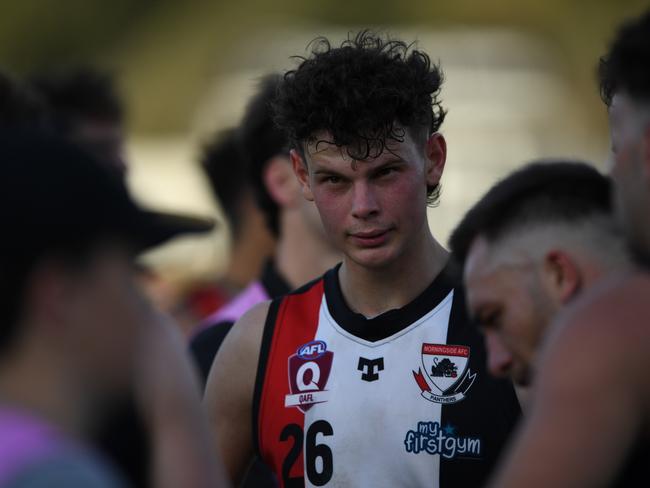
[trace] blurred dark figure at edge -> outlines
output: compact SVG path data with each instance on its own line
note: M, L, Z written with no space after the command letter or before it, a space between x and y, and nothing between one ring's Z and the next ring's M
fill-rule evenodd
M124 157L125 136L124 131L124 108L116 89L113 79L109 74L88 67L41 73L31 76L27 84L42 98L48 109L49 122L55 131L83 147L100 161L119 174L125 175L128 167Z

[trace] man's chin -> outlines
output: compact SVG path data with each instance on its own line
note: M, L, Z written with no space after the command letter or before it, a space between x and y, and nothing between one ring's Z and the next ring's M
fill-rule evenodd
M374 248L356 249L348 255L356 264L362 267L377 271L388 268L394 260L391 257L385 246Z

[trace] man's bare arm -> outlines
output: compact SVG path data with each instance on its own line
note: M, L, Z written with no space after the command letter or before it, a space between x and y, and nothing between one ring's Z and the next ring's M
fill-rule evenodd
M232 328L222 345L215 359L208 378L204 402L211 428L231 480L238 483L242 478L253 456L252 407L259 355L264 327L270 303L266 302L256 306L244 315Z
M153 486L158 488L175 487L199 488L228 487L224 466L207 431L208 421L202 408L199 382L186 348L185 341L176 325L166 316L154 313L154 319L144 334L142 350L139 357L136 379L136 393L141 412L149 426L153 454L152 471Z
M541 359L539 373L530 410L493 487L585 487L608 486L640 429L642 404L639 378L644 370L639 364L646 355L641 352L633 323L637 318L631 310L625 311L615 296L607 301L583 308L558 327Z

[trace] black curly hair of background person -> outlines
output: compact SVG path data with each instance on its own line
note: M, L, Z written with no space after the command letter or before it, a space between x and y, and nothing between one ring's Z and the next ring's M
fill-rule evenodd
M403 142L407 129L414 141L424 143L428 135L438 130L446 115L439 98L443 75L439 65L433 63L427 54L400 40L391 40L365 30L346 40L338 47L333 47L327 39L320 37L310 43L311 55L303 59L298 68L286 73L274 104L276 125L285 131L292 146L304 152L304 143L319 144L316 135L323 131L327 132L333 143L339 147L344 147L350 157L356 160L365 160L382 154L390 140ZM437 198L438 187L429 189L430 202Z
M609 106L614 95L619 92L624 91L634 98L645 101L650 103L650 9L638 18L630 19L621 26L607 54L600 59L598 70L601 98Z

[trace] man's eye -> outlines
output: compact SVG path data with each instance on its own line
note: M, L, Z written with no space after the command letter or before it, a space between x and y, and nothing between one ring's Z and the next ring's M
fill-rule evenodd
M337 184L341 182L342 180L339 176L332 175L325 177L322 181L326 183L333 184Z
M379 171L377 175L380 177L385 176L387 176L395 172L396 172L396 168L392 167L387 167L389 168L384 168Z
M492 329L497 327L500 317L500 312L492 312L479 317L478 322L480 326L484 328L488 328Z

